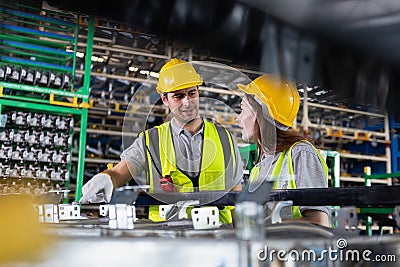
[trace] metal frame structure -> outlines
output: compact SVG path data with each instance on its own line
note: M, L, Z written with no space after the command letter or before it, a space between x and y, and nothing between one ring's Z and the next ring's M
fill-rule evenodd
M80 16L76 14L68 14L42 8L38 8L17 4L2 2L0 4L0 15L4 20L0 26L2 30L0 36L2 37L0 53L0 64L5 71L0 84L1 92L0 105L31 110L45 111L50 114L71 114L80 118L79 149L75 200L79 200L82 187L88 111L88 97L90 78L89 72L85 72L83 87L78 88L74 86L79 25L78 21ZM94 19L90 17L88 26L85 70L90 70L91 60Z

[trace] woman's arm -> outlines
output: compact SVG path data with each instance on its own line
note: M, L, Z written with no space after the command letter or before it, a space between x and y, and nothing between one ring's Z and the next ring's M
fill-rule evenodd
M330 227L329 223L329 219L328 215L324 212L319 210L315 210L309 209L311 210L305 210L302 214L303 217L302 218L292 219L287 219L283 220L283 222L300 221L308 222L320 225L326 227Z

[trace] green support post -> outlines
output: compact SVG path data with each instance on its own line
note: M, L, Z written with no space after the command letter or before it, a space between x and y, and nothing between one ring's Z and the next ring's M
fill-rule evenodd
M256 154L256 144L248 144L250 145L243 146L239 146L239 150L242 160L245 160L246 162L246 166L248 170L251 170L253 166L253 163L255 159L253 158L252 154Z
M400 177L400 172L389 173L379 174L371 174L371 167L365 165L364 170L364 185L367 186L371 186L371 179L384 179L391 178ZM360 213L369 214L373 213L376 214L389 214L393 213L394 209L392 208L384 208L368 207L366 208L360 208ZM368 215L367 217L366 215L366 235L368 236L372 236L372 217ZM381 228L381 232L382 234L382 230Z
M328 187L333 187L335 188L340 187L340 156L339 152L335 151L325 150L320 150L321 154L326 157L325 158L326 162L329 168L329 170L331 181L332 182L328 183ZM331 220L330 224L332 228L337 228L338 226L338 220L337 215L340 208L340 206L331 206Z
M82 113L81 119L80 138L79 151L78 158L77 175L76 188L75 201L78 202L82 195L82 190L84 174L85 149L86 147L86 132L87 124L88 112L87 108L83 108ZM82 87L78 90L81 94L88 95L89 91L90 82L91 60L92 50L94 31L94 17L90 16L89 20L87 42L85 64L84 83ZM88 103L88 99L84 99L84 103Z

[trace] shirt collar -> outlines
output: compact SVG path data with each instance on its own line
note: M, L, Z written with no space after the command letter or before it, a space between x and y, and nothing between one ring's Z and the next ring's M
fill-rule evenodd
M177 125L177 124L173 118L170 122L171 124L172 134L175 135L183 134L187 135L192 136L188 131L181 127ZM203 117L202 119L202 126L198 132L193 135L194 136L200 134L202 134L204 130L204 126Z

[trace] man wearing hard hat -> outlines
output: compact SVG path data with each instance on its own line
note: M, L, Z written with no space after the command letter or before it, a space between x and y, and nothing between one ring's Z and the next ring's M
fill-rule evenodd
M162 101L170 110L173 115L171 120L141 133L131 146L122 153L120 162L112 168L96 175L82 187L82 196L80 203L91 202L99 191L104 190L105 194L105 201L110 201L114 189L124 185L144 169L146 173L147 183L150 187L150 192L184 192L207 191L229 191L240 184L242 172L242 164L236 143L229 132L220 125L199 116L199 87L204 81L189 62L174 58L166 63L161 69L157 86L157 91L160 95ZM231 207L220 208L220 222L225 223L232 223ZM149 218L154 221L162 220L158 214L158 206L150 206L149 211Z

